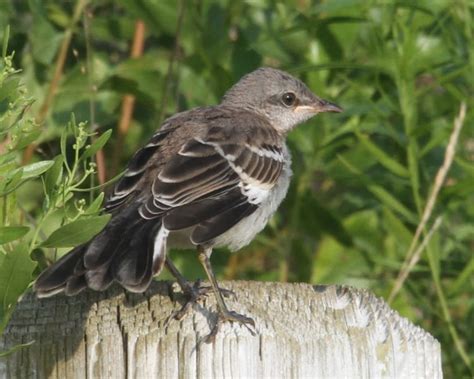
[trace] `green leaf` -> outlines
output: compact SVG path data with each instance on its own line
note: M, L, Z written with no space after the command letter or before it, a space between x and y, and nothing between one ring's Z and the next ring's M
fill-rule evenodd
M7 356L23 348L28 347L35 343L34 339L33 341L32 341L25 343L16 345L4 351L1 351L0 354L0 358Z
M416 151L417 149L416 144L411 138L409 143L407 151L408 155L408 164L410 177L410 181L412 186L412 190L414 197L415 203L417 207L417 211L421 213L421 205L422 207L419 191L420 186L419 179L418 157Z
M16 159L17 155L18 154L14 151L12 151L7 153L3 152L0 156L0 165L3 165L8 163L11 162Z
M150 30L155 32L163 30L172 35L176 30L177 16L177 10L178 8L175 1L165 0L156 1L136 0L120 0L120 4L132 14L139 18L143 19L150 26Z
M0 185L0 196L3 196L13 191L21 185L26 181L33 178L37 177L49 169L54 163L54 161L42 161L34 163L15 169L9 175L10 177L8 182L3 186Z
M460 157L455 157L455 161L462 169L466 171L467 174L474 177L474 164L468 161L463 159Z
M56 161L50 160L46 160L44 161L37 162L35 163L29 164L20 168L22 171L22 177L21 175L22 180L33 178L37 177L48 170L55 162Z
M91 203L87 209L86 208L85 214L88 215L96 214L101 208L103 201L105 195L102 191L95 200Z
M30 230L29 227L21 226L6 226L4 227L0 227L0 244L4 244L18 239L24 236Z
M67 139L69 132L69 127L63 128L60 139L60 150L64 160L68 159L67 158Z
M55 187L58 182L58 180L61 176L62 175L63 163L63 157L60 155L54 159L54 162L50 169L46 172L45 179L45 184L46 192L47 194L51 194Z
M51 234L47 240L42 243L42 247L73 247L85 242L86 242L100 232L108 222L111 216L107 214L99 216L84 218L74 221L61 227Z
M32 130L34 131L24 133L20 136L18 141L15 146L16 151L24 148L33 142L36 141L41 134L41 130Z
M14 308L18 299L28 287L32 279L32 273L35 267L35 263L30 259L27 245L23 243L19 243L11 252L5 253L0 253L0 334L7 322Z
M8 43L10 31L10 27L8 24L5 28L3 37L2 48L2 57L5 58L7 54L8 48Z
M35 60L45 65L50 65L56 55L58 49L64 33L57 32L53 26L44 18L39 15L32 20L29 38L31 45L31 52Z
M374 194L384 205L393 210L397 212L406 218L406 220L414 224L418 223L416 215L407 208L401 203L391 194L387 191L381 187L376 185L370 185L369 188L370 192Z
M9 173L9 177L5 180L1 182L0 183L0 196L3 196L7 194L17 188L21 183L22 176L23 172L21 168L20 168Z
M358 131L354 131L359 140L368 151L386 168L393 173L399 176L404 177L408 177L409 173L407 169L402 165L387 155L386 153L370 140L368 136L363 134Z
M17 75L8 77L1 83L0 88L0 101L7 99L13 100L16 98L17 94L18 87L20 86L20 79ZM11 125L8 127L2 126L1 130L2 134L11 129Z
M72 22L71 17L59 4L49 3L47 4L48 18L53 24L54 24L58 26L63 29L67 29Z
M397 216L386 206L383 210L384 218L384 222L386 226L387 232L396 236L397 236L397 244L403 246L406 250L413 239L413 235Z
M90 146L86 148L85 152L82 155L80 159L82 160L90 157L94 155L98 151L106 144L112 133L112 129L110 129L105 132L93 142Z
M9 177L13 171L17 168L17 164L15 160L10 161L4 164L0 164L0 177L3 182L2 185L7 183L5 182L10 180L10 178ZM4 179L5 175L7 177ZM20 178L21 180L21 176L20 174Z

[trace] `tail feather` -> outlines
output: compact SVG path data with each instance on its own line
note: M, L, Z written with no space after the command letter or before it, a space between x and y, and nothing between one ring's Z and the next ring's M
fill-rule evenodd
M86 283L86 287L88 287L96 291L103 291L109 287L112 283L114 279L109 265L106 265L100 268L93 270L86 271L83 276Z
M142 288L148 286L153 276L153 270L154 238L162 224L159 223L155 224L145 221L142 224L137 226L133 236L129 241L128 245L114 261L113 270L114 276L119 283L130 291L137 292L143 292Z
M98 243L91 242L92 249L89 247L85 254L84 264L86 268L86 280L90 288L99 291L105 290L112 283L115 278L113 270L114 263L122 253L129 250L129 245L130 241L134 236L137 230L137 226L140 226L144 221L139 219L132 222L127 221L119 225L112 228L101 236L101 241ZM104 235L106 238L104 241ZM92 264L89 262L95 262Z
M136 217L127 218L121 214L112 219L105 229L89 242L74 249L43 272L35 282L34 287L38 297L47 297L62 292L68 295L75 295L87 287L99 291L104 290L115 280L128 290L134 292L142 292L147 289L154 275L160 272L166 257L166 234L160 233L162 229L161 219L146 220Z
M91 242L85 254L83 265L89 270L97 269L107 264L113 257L121 240L133 226L133 225L142 221L141 219L137 219L138 213L137 207L132 206L128 210L116 215L111 219L106 228L95 237ZM134 223L130 224L130 220L136 219Z
M157 237L152 238L148 243L148 250L147 261L149 264L146 269L145 273L140 282L134 284L134 281L126 283L121 283L128 291L141 293L145 291L148 287L153 277L154 276L160 273L165 263L167 251L167 243L168 230L162 225L158 229L158 233L154 232L150 235Z
M86 288L87 288L87 283L84 275L77 275L79 276L74 276L72 277L68 280L64 289L64 293L68 296L72 296L77 294Z
M63 291L65 288L69 279L76 276L75 271L76 266L83 258L87 245L82 245L77 247L68 253L40 274L34 285L34 289L38 297L47 297Z

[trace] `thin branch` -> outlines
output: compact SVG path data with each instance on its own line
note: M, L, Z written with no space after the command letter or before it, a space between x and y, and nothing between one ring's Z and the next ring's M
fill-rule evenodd
M105 155L103 149L101 149L96 152L94 159L95 157L95 162L97 166L97 174L98 180L100 185L102 185L106 182L107 176ZM95 137L91 140L95 141L98 137Z
M112 173L116 174L125 136L128 132L133 114L135 101L135 96L128 94L123 97L121 109L121 114L118 126L118 132L112 164ZM133 41L130 56L134 58L140 57L143 53L145 34L145 23L141 20L137 20L135 24L135 28Z
M71 23L65 31L64 37L62 41L56 61L54 72L48 91L36 118L36 122L39 124L43 123L53 102L63 72L66 59L75 26L79 20L84 8L87 4L89 0L78 0L75 7ZM31 144L26 149L23 156L23 165L30 161L33 154L36 148L36 144Z
M436 175L432 191L425 206L420 223L417 228L411 244L406 255L406 257L389 297L388 302L390 303L399 292L410 272L419 260L423 249L417 254L418 250L415 251L419 238L431 216L433 210L440 190L445 180L450 167L453 161L460 132L464 123L466 112L466 105L463 101L460 106L459 113L454 122L454 125L445 154L444 160Z
M408 271L412 271L411 270L416 264L419 260L423 251L424 251L432 237L432 236L437 230L441 225L442 221L442 216L438 216L421 243L413 254L408 264Z
M131 116L132 118L135 99L134 95L126 95L123 100L122 107L121 117L118 128L120 135L125 136L127 133L130 126ZM141 57L143 53L145 34L145 23L141 20L137 20L135 26L134 36L131 51L131 57L136 58Z
M96 112L95 104L97 88L94 82L93 50L91 46L90 21L93 17L92 12L88 9L84 14L83 20L85 40L86 42L86 59L88 83L90 94L89 92L90 130L94 131L98 129L95 118ZM100 185L105 183L107 174L106 171L106 164L103 149L99 149L91 159L95 160L97 167L97 177ZM94 187L94 175L90 175L90 188ZM92 143L99 137L94 135L91 139ZM92 200L93 193L91 190L91 202Z
M160 107L160 112L158 118L158 125L161 125L162 120L164 116L167 103L169 89L173 73L174 63L176 60L179 52L180 40L180 35L185 11L185 7L186 1L181 1L179 11L176 29L175 35L175 39L173 52L170 58L167 73L165 80Z

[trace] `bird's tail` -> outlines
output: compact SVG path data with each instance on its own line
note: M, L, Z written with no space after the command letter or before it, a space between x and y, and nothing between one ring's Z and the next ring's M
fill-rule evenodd
M36 280L34 287L38 297L47 297L62 292L68 295L73 295L88 287L100 291L104 290L115 280L128 290L134 292L143 292L148 288L153 276L160 272L166 258L166 242L167 232L160 219L150 220L145 220L139 216L137 207L114 216L104 230L86 244L76 247L44 271Z

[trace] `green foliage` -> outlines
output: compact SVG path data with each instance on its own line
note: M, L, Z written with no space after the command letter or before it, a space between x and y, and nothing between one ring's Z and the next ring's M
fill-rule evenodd
M1 300L0 313L0 329L2 330L6 323L18 299L26 289L30 283L35 265L28 255L28 246L22 242L14 245L11 251L4 249L0 252L0 296Z
M410 245L443 158L460 102L467 102L468 111L455 158L424 235L439 215L444 219L392 306L434 335L442 343L445 375L449 377L471 376L474 357L474 303L471 296L474 290L474 166L473 162L474 56L474 6L469 0L407 1L287 1L265 0L246 2L207 0L196 2L113 0L90 2L83 18L73 17L79 2L50 0L40 2L5 2L1 4L0 25L10 23L10 51L15 51L14 63L23 70L15 75L11 65L0 79L0 139L10 134L13 148L0 155L0 190L3 195L2 218L10 221L0 229L0 236L11 255L14 246L25 242L37 261L53 260L55 251L41 244L62 226L98 215L102 198L88 208L80 195L95 185L88 163L118 124L123 94L133 94L136 99L132 125L121 146L116 132L104 151L111 178L113 166L123 167L134 151L156 130L164 117L184 109L216 103L228 87L243 74L264 64L283 68L301 77L317 94L344 107L344 114L319 116L290 134L294 176L288 197L263 234L236 256L220 250L213 255L213 263L221 278L351 284L366 287L387 298ZM41 128L30 121L38 114L50 88L61 43L68 32L73 34L60 84ZM144 55L138 58L129 58L129 48L137 17L146 22L147 34ZM189 278L203 277L196 261L189 252L172 252L177 264ZM33 140L39 146L31 167L19 165L19 155ZM69 124L71 112L91 126ZM92 130L104 132L87 149ZM69 238L63 230L56 235ZM19 92L27 90L32 99Z
M103 215L99 216L82 218L69 223L61 227L51 234L42 244L43 247L73 247L85 242L86 242L96 235L98 230L101 230L106 225L110 218L110 215Z
M0 148L2 152L0 159L0 218L2 222L0 229L0 332L4 328L19 298L29 286L34 278L33 273L39 262L50 261L55 250L46 248L69 247L86 241L101 230L109 218L109 215L98 216L103 198L101 193L95 200L91 191L91 204L87 207L87 200L74 196L76 192L82 190L83 185L95 172L95 164L89 160L107 141L111 133L104 134L89 146L87 142L93 134L86 131L86 125L82 123L77 125L74 119L61 131L59 154L48 159L22 164L21 159L25 149L29 144L39 142L41 130L32 117L26 115L32 102L22 81L22 73L12 68L12 56L4 56L0 69L0 91L1 95L0 110ZM43 192L41 197L34 196L33 205L29 202L32 192ZM0 356L6 352L0 352Z

